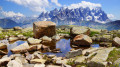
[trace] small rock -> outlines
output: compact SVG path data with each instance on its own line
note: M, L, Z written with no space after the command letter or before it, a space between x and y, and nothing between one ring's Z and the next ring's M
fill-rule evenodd
M26 50L31 51L36 51L37 49L37 45L33 45L31 46Z
M28 38L27 40L29 44L35 45L36 44L40 44L41 40L32 38Z
M60 40L60 36L58 35L56 35L52 37L52 39L57 41Z
M15 41L20 39L17 37L9 37L9 41Z
M28 43L24 43L20 45L12 49L11 48L11 52L16 53L22 53L26 52L27 49L29 49L29 47Z
M16 60L12 60L6 65L9 67L23 67L22 63L16 61Z
M8 64L7 63L12 59L8 57L6 57L1 59L0 60L0 66L4 66Z
M52 42L52 39L46 36L43 36L41 39L41 40L50 42L51 40Z
M103 42L102 41L99 45L103 47L111 47L112 45L112 43Z
M113 40L113 45L119 47L120 45L120 38L119 37L115 37Z
M35 66L33 67L45 67L45 64L35 64Z
M70 51L66 54L66 58L72 58L77 56L82 55L82 49L77 49L79 50Z
M22 28L18 26L13 28L14 30L15 31L22 30Z
M34 60L30 60L30 63L35 64L39 63L43 64L47 61L43 59L32 59Z
M0 51L2 49L6 49L7 47L8 46L3 43L0 43Z
M6 55L7 53L1 50L0 51L0 55Z

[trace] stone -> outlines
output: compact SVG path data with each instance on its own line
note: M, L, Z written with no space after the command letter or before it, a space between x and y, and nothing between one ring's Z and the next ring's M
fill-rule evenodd
M24 63L23 66L24 67L34 67L35 64Z
M30 63L34 64L41 63L39 64L43 64L47 61L43 59L34 59L29 61L31 62Z
M32 45L39 44L40 44L41 40L39 39L29 38L28 37L27 42Z
M119 47L120 45L120 38L119 37L115 37L113 40L112 44L115 46Z
M23 64L25 63L29 63L28 62L25 58L26 57L15 57L15 61L16 61Z
M108 48L104 48L100 50L98 50L96 55L87 63L88 67L106 67L107 66L107 62L106 61L110 52L116 47L110 47Z
M75 64L80 64L84 62L85 62L86 58L85 56L79 56L81 57L77 57L75 61Z
M99 45L103 47L111 47L112 45L112 43L105 42L101 42Z
M60 36L58 35L56 35L52 37L52 39L57 41L60 40Z
M6 57L1 59L0 60L0 66L4 66L8 64L7 63L12 59L8 57Z
M90 46L92 42L92 40L89 36L82 34L75 36L72 43L75 45L82 46Z
M6 43L0 43L0 51L2 49L6 49L7 47L8 46L4 44Z
M59 65L60 66L56 65L48 65L45 67L62 67Z
M66 54L66 58L72 58L77 56L82 55L82 49L78 49L76 50L70 51Z
M120 64L120 58L118 58L114 63L114 65L119 66Z
M38 21L40 22L35 22L33 23L33 27L34 37L36 38L40 38L46 35L46 36L51 37L55 35L56 35L56 24L50 21Z
M6 55L7 53L1 50L0 51L0 55Z
M9 37L9 41L16 41L20 39L17 37Z
M23 67L22 63L18 62L15 60L11 60L7 65L7 67Z
M35 66L33 67L45 67L45 64L35 64Z
M17 35L17 37L21 40L27 40L27 37L22 35Z
M96 29L90 28L90 31L101 33L101 29Z
M82 34L89 35L90 33L90 29L88 27L80 26L78 27L72 27L70 31L70 35L73 37L76 37L74 36Z
M36 59L42 59L43 57L41 52L37 51L32 54L35 60Z
M13 28L14 30L15 31L22 30L22 28L18 26Z
M37 49L37 45L33 45L31 46L26 50L31 51L36 51Z
M49 42L53 40L47 36L44 36L40 39L43 41L46 41Z
M20 45L12 49L11 48L11 52L16 53L22 53L26 52L27 49L29 49L29 47L28 43L24 43Z
M104 35L100 37L100 41L103 42L108 42L112 41L112 35Z

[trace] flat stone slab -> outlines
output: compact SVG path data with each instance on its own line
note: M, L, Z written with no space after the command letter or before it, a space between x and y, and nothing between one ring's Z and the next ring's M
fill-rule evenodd
M66 54L66 58L72 58L77 56L82 55L82 49L77 49L79 50L70 51Z
M96 56L92 58L88 63L88 67L106 67L107 66L107 62L106 61L110 52L116 47L108 47L110 48L105 48L101 50L98 50L96 55L94 55Z

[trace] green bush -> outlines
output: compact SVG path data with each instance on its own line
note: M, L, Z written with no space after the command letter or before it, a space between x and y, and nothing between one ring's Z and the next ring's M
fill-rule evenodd
M95 35L95 34L99 34L99 32L91 31L90 36L91 37Z

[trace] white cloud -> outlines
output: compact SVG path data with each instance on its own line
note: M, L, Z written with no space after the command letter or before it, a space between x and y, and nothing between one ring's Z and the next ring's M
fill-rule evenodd
M7 0L13 2L17 4L22 5L26 7L27 7L33 11L39 12L43 12L44 11L45 13L46 9L44 8L49 7L49 1L47 0Z
M58 6L61 7L62 6L59 2L58 4L58 0L52 0L50 1L54 3Z
M72 4L69 6L68 7L69 9L73 9L81 7L85 8L88 7L91 9L93 9L97 7L101 7L101 4L91 3L92 2L81 1L81 3L76 4Z
M2 11L1 14L6 17L12 17L17 16L24 17L24 15L20 13L21 12L16 13L12 11L7 11L9 12L5 11Z
M111 19L115 19L115 16L112 14L107 14L108 18Z

